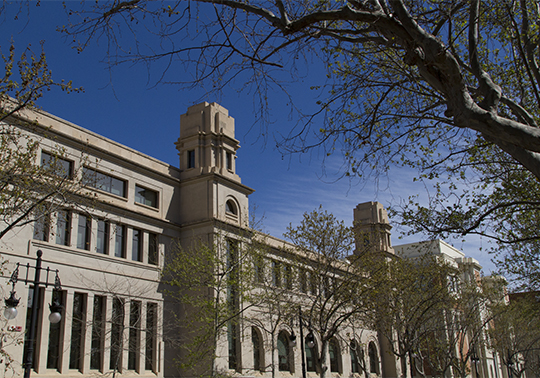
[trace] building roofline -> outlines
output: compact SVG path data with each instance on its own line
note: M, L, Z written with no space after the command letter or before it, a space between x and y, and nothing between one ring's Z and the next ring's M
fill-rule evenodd
M10 117L15 120L20 124L28 123L28 126L36 126L44 132L48 131L77 144L81 144L98 152L107 154L108 159L112 157L131 164L140 166L156 174L170 178L174 180L179 180L180 172L179 168L136 150L90 130L59 117L37 108L25 108ZM100 144L105 144L108 148L99 147ZM155 169L155 165L160 166L160 169ZM14 102L11 98L9 101Z

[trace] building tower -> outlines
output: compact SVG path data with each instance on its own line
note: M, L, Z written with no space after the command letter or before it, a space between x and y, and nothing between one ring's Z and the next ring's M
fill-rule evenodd
M201 229L202 224L217 220L225 222L238 227L248 227L248 195L252 193L252 189L242 184L240 178L236 173L236 152L240 146L238 141L235 137L235 128L234 119L228 115L228 110L216 103L203 103L189 107L186 113L180 116L180 136L176 144L180 159L180 222L184 230L197 228ZM214 230L206 230L202 232L212 233Z
M254 191L241 183L241 179L236 173L236 152L240 146L235 136L235 125L227 110L218 104L205 102L191 107L180 118L180 136L176 144L180 159L180 180L178 200L180 204L172 210L179 209L179 216L181 245L188 248L201 242L214 247L227 264L236 267L238 255L249 234L247 229L249 225L248 196ZM232 369L242 370L241 351L241 327L236 319L231 319L227 324L227 333L219 336L214 358L209 357L207 361L200 361L191 369L174 373L171 368L170 376L206 376L212 371ZM176 313L188 314L191 309L189 304L182 308L173 308L172 304L169 308ZM237 312L240 300L236 297L228 302L233 312ZM179 327L179 334L192 335L191 330ZM176 357L182 359L189 349L181 349ZM227 293L238 293L233 283L227 289ZM174 362L166 356L165 361L174 367ZM237 274L237 268L231 268L231 275Z
M353 225L355 232L356 243L355 254L357 256L366 253L380 254L382 258L389 258L394 256L395 252L391 245L390 231L392 227L390 226L387 212L379 202L365 202L357 205L353 212ZM382 374L383 377L398 377L402 375L400 367L393 353L390 352L391 346L386 338L379 331L379 344L381 360Z
M394 250L391 244L391 224L390 226L387 212L379 202L365 202L357 205L353 212L353 225L356 235L356 243L355 254L359 254L363 252L383 252L387 254L395 255Z

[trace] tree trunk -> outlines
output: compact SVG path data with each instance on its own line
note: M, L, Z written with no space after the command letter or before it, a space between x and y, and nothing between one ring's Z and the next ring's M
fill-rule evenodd
M275 340L275 332L271 332L271 377L274 378L275 378L276 374L275 353L276 349Z
M413 378L415 376L414 367L414 363L412 353L413 352L409 351L409 362L410 374L411 378Z
M322 340L321 346L321 350L319 354L318 362L319 368L319 374L320 378L325 378L326 372L328 369L328 365L327 367L325 363L326 361L326 357L328 345L328 341L324 340Z

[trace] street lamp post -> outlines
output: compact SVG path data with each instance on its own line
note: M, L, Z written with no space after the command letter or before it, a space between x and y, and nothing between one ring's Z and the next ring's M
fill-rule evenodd
M26 284L30 283L33 285L32 292L32 311L30 324L30 328L26 330L25 350L26 360L24 363L24 378L29 378L33 363L34 342L36 334L36 330L38 315L40 285L47 287L50 285L54 285L54 291L59 291L62 289L58 274L58 270L51 270L50 268L42 269L42 251L38 249L35 267L31 267L29 263L21 266L26 269L26 277L23 282ZM3 315L8 319L14 319L17 315L17 306L20 300L15 297L15 285L19 280L19 273L20 263L16 263L18 264L9 281L12 285L10 297L5 299L6 308ZM56 297L49 306L51 313L49 316L49 321L54 324L60 322L63 307ZM28 277L31 269L35 269L34 280L30 281ZM49 282L50 272L55 273L54 284ZM43 283L40 279L42 270L46 271L46 277Z

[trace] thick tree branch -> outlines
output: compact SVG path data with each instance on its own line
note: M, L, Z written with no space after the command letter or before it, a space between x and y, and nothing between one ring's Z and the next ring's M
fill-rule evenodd
M472 71L479 82L479 90L485 96L479 106L496 115L499 100L501 95L501 88L494 83L488 73L482 70L478 54L478 29L480 0L473 0L470 6L469 29L469 59Z

